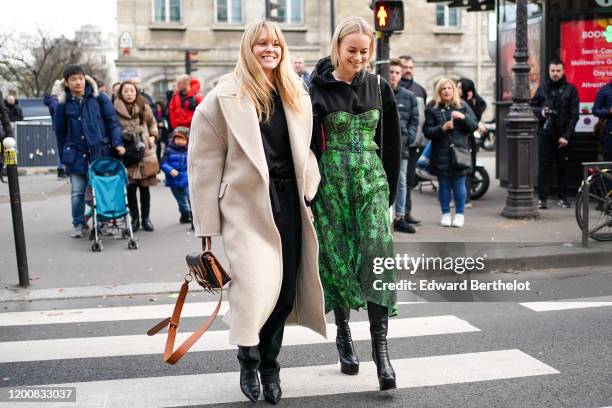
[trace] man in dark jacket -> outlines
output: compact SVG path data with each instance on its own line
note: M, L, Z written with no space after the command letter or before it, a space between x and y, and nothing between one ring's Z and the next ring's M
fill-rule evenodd
M603 130L603 139L601 140L603 147L603 161L612 161L612 81L609 82L598 91L594 105L592 110L594 115L598 117L600 121L607 120L605 128Z
M85 207L85 193L87 185L87 172L90 163L99 158L111 155L113 148L120 155L125 154L121 134L121 128L113 106L106 95L98 92L97 83L90 77L85 75L84 69L78 65L69 65L64 71L64 93L60 95L55 111L53 124L58 144L58 148L66 173L70 175L72 216L73 229L70 237L79 238L83 236L84 213Z
M531 107L539 122L538 131L539 163L538 179L539 209L547 209L547 198L550 193L553 173L557 172L559 188L558 196L559 198L558 205L564 208L572 207L568 200L567 170L569 162L569 152L568 145L578 120L579 114L579 101L578 92L575 86L566 81L563 62L554 58L549 65L549 77L544 84L539 87L530 103Z
M427 93L425 89L419 84L414 81L414 62L411 56L403 55L400 58L402 65L403 76L400 82L400 86L404 87L414 93L416 97L420 97L423 98L423 101L426 105L427 101Z
M8 95L5 103L6 108L8 111L9 118L11 122L21 121L24 119L23 112L18 102L13 95Z
M400 172L398 186L398 191L395 203L395 216L394 227L395 231L410 233L416 232L415 228L411 225L410 221L416 221L411 216L411 190L412 186L407 187L407 175L410 150L410 146L416 139L416 135L419 116L417 100L415 94L399 85L402 75L402 65L401 60L394 58L390 60L389 69L389 83L393 90L395 97L400 120L401 142L401 155Z

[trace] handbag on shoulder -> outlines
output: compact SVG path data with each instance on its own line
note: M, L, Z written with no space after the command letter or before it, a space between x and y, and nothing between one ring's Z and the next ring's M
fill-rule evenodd
M455 146L454 142L453 142L451 133L448 133L450 151L451 161L451 168L456 171L471 170L472 166L472 159L470 150L466 148L460 147ZM443 110L444 119L446 120L446 116Z
M168 335L163 356L164 361L170 364L175 364L208 329L217 316L222 302L222 289L231 279L216 257L212 252L211 237L204 237L202 241L202 252L186 256L188 271L185 275L185 280L182 285L171 317L165 319L146 332L150 336L155 335L164 328L168 326ZM210 317L203 323L174 351L174 345L179 325L181 312L189 289L189 284L193 279L206 291L213 293L219 292L220 296L216 307Z

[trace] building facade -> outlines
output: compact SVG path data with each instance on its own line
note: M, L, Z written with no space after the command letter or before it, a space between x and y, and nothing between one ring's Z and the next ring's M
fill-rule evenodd
M191 74L201 81L204 92L211 88L221 76L231 71L237 60L240 39L245 25L263 19L265 15L265 0L117 0L118 48L117 67L119 80L139 76L147 90L160 100L177 76L185 71L185 51L190 50L198 51L197 60L192 64L198 69ZM424 0L405 0L405 30L391 37L391 56L407 54L414 58L416 67L415 79L425 87L431 96L436 79L446 76L456 79L464 76L474 80L480 93L488 102L492 102L495 83L494 61L487 51L487 15L483 13L468 13L463 9L428 3ZM282 25L292 56L300 55L304 58L308 69L312 69L320 57L328 54L332 32L330 0L276 0L285 6L279 15L283 20ZM335 0L336 23L349 16L360 16L372 22L373 13L367 0Z

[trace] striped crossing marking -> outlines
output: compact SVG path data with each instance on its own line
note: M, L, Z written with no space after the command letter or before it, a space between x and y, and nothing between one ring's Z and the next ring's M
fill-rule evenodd
M239 388L239 372L113 380L49 385L53 387L76 387L78 407L128 407L133 408L161 406L182 406L216 404L246 401ZM392 360L397 376L397 386L401 389L416 387L434 386L544 375L558 374L558 371L517 349L425 357ZM285 368L281 370L283 398L311 397L316 396L375 391L378 385L374 362L361 362L359 376L341 375L336 364L332 365Z
M57 339L5 342L0 342L0 363L102 357L134 355L161 354L165 344L165 335L150 336L143 335L135 335ZM390 320L388 338L394 338L474 332L481 331L467 322L452 315L396 319ZM287 326L283 341L284 346L327 343L335 342L335 335L325 339L314 332L300 326ZM208 331L203 338L192 347L192 351L230 350L237 348L229 343L229 331L225 330ZM370 340L369 321L350 322L353 340ZM179 333L176 340L178 345L192 333ZM327 324L328 333L335 333L335 325Z
M606 295L606 297L587 299L580 299L561 301L552 301L530 302L519 303L523 306L537 312L556 311L578 309L588 308L605 307L612 306L612 297ZM599 299L601 300L594 300Z
M157 305L94 308L16 312L0 313L0 326L12 326L74 323L154 319L162 319L171 315L175 304L159 304ZM218 302L185 303L181 317L195 317L211 315ZM218 315L224 315L228 309L228 303L224 301Z

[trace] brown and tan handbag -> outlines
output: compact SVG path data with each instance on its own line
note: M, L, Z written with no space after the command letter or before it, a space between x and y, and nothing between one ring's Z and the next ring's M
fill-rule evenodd
M211 250L211 237L204 237L202 241L202 252L186 256L188 271L185 275L185 280L182 285L171 317L165 319L150 329L147 333L150 337L168 326L168 335L163 356L164 361L170 364L175 364L208 329L217 316L222 302L222 288L231 279ZM203 323L174 351L174 345L179 325L181 312L189 289L189 283L194 280L207 291L213 293L219 292L220 297L216 307L210 317Z

